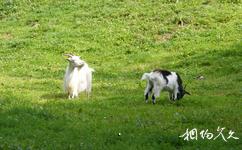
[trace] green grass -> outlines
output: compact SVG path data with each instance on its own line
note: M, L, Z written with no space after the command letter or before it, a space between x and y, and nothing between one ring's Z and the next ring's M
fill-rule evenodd
M144 0L94 1L62 0L58 1L50 0L1 0L0 5L0 149L123 149L242 149L242 53L242 4L240 0L180 0L177 4L175 0L164 0L156 1ZM143 93L145 82L140 81L142 74L155 68L162 68L178 72L182 77L191 95L176 103L169 102L167 93L162 93L156 105L144 102ZM66 64L63 54L70 52L82 56L96 71L94 75L92 98L88 99L83 93L78 99L71 101L67 99L67 95L63 93L62 83ZM231 139L225 142L220 138L216 140L204 140L200 139L187 142L178 136L186 132L186 128L208 129L217 136L217 126L226 127L224 134L227 138L229 130L233 130L240 139L236 140ZM198 75L203 75L206 80L195 80Z

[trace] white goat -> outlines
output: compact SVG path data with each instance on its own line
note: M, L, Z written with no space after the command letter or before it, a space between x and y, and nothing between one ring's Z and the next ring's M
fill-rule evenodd
M153 104L155 104L155 102L156 98L160 96L160 91L168 91L170 100L174 100L173 101L181 99L186 94L190 95L190 93L186 91L185 92L185 88L183 88L182 81L178 73L174 72L170 72L165 70L157 69L156 69L150 73L144 73L141 79L142 80L147 80L147 84L146 88L144 92L146 104L148 102L148 98L152 93L153 91L152 100Z
M67 59L69 62L69 64L66 69L64 80L64 91L68 93L68 97L69 99L73 98L78 97L78 94L83 91L85 91L89 98L89 96L91 92L92 84L92 72L94 72L94 69L90 68L86 62L82 60L81 60L79 56L75 56L71 54L67 54L65 55L69 57Z

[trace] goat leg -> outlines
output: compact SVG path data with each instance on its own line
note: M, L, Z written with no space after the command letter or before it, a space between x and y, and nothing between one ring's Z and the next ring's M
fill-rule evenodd
M152 103L155 104L156 103L156 99L154 93L152 96Z

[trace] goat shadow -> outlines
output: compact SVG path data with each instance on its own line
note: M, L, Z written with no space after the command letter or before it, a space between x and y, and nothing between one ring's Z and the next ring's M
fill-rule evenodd
M45 94L41 96L41 99L54 100L67 100L68 98L68 97L67 93L47 93L49 94ZM73 100L80 99L81 97L81 99L86 97L85 93L80 93L78 97L74 99L71 100Z
M49 94L45 94L41 96L41 100L42 99L52 100L50 99L54 100L64 100L68 99L68 97L66 93L47 93Z

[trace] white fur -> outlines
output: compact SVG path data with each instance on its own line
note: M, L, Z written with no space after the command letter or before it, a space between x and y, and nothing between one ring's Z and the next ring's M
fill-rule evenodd
M147 94L149 95L153 92L155 98L160 96L160 92L163 91L168 91L170 99L177 100L177 93L179 92L178 88L179 86L177 80L178 77L176 73L175 72L171 72L171 75L167 75L168 83L167 82L163 76L163 75L158 72L152 72L150 73L144 73L141 79L142 80L147 80L147 84L144 93L145 97ZM153 103L155 103L155 99L153 99ZM148 100L149 99L146 99L146 103Z
M154 83L154 93L155 97L159 97L160 95L160 91L167 91L174 96L175 101L177 98L178 89L177 76L175 72L171 72L171 75L167 76L168 82L167 84L166 81L163 76L162 76L158 73L157 72L153 72L150 76L151 81Z
M68 94L69 99L73 98L78 97L79 93L83 91L86 91L88 98L91 92L92 84L92 72L94 72L94 69L90 68L86 62L80 59L80 57L76 56L70 56L72 57L68 58L69 62L69 65L67 66L65 75L64 80L64 89Z

